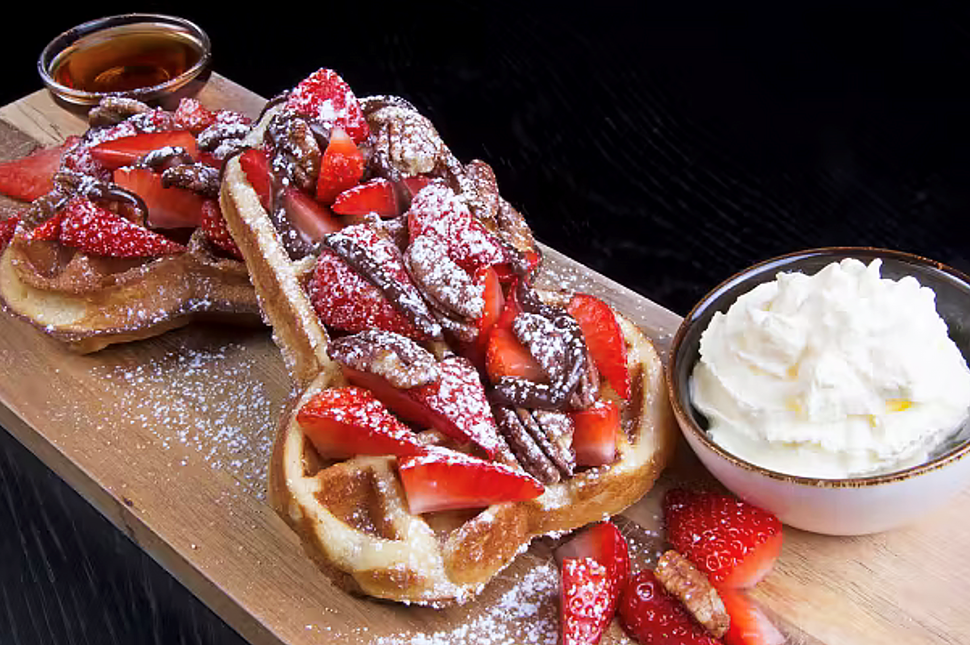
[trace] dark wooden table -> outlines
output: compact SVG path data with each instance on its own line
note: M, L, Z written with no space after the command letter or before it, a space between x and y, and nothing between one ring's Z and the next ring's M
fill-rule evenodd
M493 164L504 195L524 211L542 241L682 315L716 283L755 261L789 251L825 245L875 245L924 254L970 273L970 253L964 221L970 204L970 101L964 86L970 76L970 15L938 5L917 10L876 8L857 2L835 9L785 4L784 13L738 8L732 10L599 1L578 10L559 3L547 10L511 2L425 4L322 4L317 8L159 8L194 19L211 34L218 72L268 97L323 65L339 70L359 94L392 93L407 97L430 117L461 159L482 158ZM7 433L0 436L0 643L240 643L238 636ZM0 42L4 71L0 100L4 104L40 87L33 63L48 38L80 21L132 9L101 4L96 7L24 7L23 30Z

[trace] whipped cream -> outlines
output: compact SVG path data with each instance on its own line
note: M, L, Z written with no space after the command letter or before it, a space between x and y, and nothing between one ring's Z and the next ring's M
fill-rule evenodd
M762 284L738 298L725 314L716 313L700 340L700 359L691 377L691 399L708 420L710 437L725 450L752 463L783 473L822 478L847 478L896 470L925 461L931 451L962 425L970 410L970 370L935 308L935 293L910 276L897 281L880 277L880 259L867 266L854 258L829 265L815 275L779 273L775 281Z

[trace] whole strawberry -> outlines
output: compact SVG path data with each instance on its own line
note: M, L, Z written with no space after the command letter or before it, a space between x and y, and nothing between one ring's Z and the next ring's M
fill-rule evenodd
M667 538L671 545L708 576L715 585L731 588L748 588L760 581L771 569L780 552L782 543L782 529L780 521L770 513L731 496L713 492L674 489L665 494L664 510L667 527Z

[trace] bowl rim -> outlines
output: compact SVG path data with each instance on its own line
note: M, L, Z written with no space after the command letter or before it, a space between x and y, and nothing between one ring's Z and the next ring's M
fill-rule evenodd
M196 23L183 17L167 14L147 12L131 12L100 17L75 25L52 38L41 51L36 64L37 70L45 86L63 100L76 103L93 105L106 96L118 96L146 100L165 94L169 90L177 90L201 75L211 63L212 57L211 41L207 33ZM132 24L155 21L183 28L199 39L202 46L201 56L197 62L179 75L161 83L120 92L94 92L76 89L61 84L50 74L49 65L60 51L77 41L101 31Z
M901 470L867 476L829 479L784 473L754 464L727 451L714 442L697 423L681 403L680 390L676 377L680 349L698 311L710 304L714 297L730 285L745 281L752 273L757 273L773 264L786 264L799 259L821 256L846 257L865 254L873 259L888 258L920 266L931 267L961 281L970 292L970 276L943 263L923 256L898 250L869 246L827 246L796 251L769 258L742 269L721 282L705 294L682 320L672 340L665 372L669 400L679 426L687 431L710 451L737 467L781 482L821 488L860 488L900 482L943 467L964 457L970 452L970 439L932 459Z

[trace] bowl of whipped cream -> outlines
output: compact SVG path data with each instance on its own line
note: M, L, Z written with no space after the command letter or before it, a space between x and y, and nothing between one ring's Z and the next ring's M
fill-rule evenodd
M686 441L711 473L737 496L773 512L789 526L824 534L853 535L881 532L912 522L947 502L970 482L970 287L970 278L939 262L898 251L871 248L837 247L802 251L761 262L718 285L688 313L674 338L666 370L671 404Z

